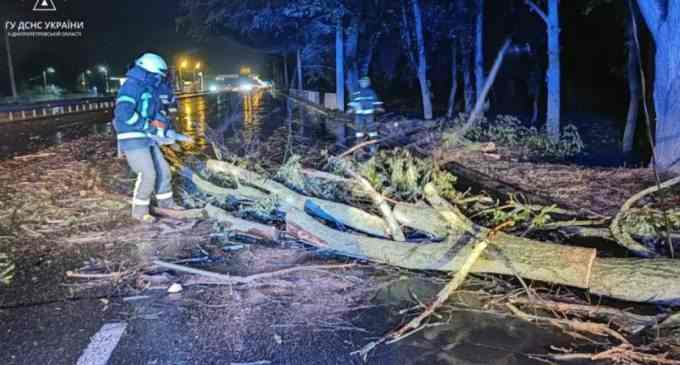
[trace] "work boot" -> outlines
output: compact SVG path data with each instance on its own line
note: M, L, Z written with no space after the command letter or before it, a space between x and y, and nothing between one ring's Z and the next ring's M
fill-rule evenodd
M149 214L145 214L143 217L139 218L134 217L137 221L143 224L148 224L150 225L155 223L159 220L155 217Z
M132 208L132 218L140 222L140 223L151 224L155 223L157 221L156 218L149 214L149 207L147 206L137 206Z
M165 199L157 201L158 205L159 208L175 210L186 210L175 202L172 198L167 198L169 199Z

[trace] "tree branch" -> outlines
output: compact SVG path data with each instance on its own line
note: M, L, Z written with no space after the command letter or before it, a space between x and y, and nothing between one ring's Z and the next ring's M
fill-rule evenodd
M525 0L525 2L530 9L532 11L539 15L546 24L547 26L548 22L547 16L546 14L540 7L530 0Z

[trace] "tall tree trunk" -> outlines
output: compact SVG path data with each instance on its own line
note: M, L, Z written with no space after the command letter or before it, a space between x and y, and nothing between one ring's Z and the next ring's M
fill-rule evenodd
M455 38L452 43L451 64L451 79L452 77L451 87L448 104L447 115L448 119L452 117L455 111L455 103L457 94L458 82L457 73L458 75L457 54L457 44L458 42Z
M536 127L537 123L539 114L539 103L541 95L542 86L544 85L544 72L538 64L534 64L530 71L528 83L528 94L531 99L532 105L531 125Z
M348 65L347 74L347 87L352 96L358 89L359 72L358 67L358 59L357 61L358 53L359 31L359 17L354 16L351 21L347 43L347 67Z
M415 32L417 44L418 60L418 65L417 74L420 85L423 108L424 119L431 120L433 115L432 110L431 96L428 84L427 75L427 64L426 51L423 31L422 14L420 6L420 0L412 0L415 23Z
M665 1L647 0L638 0L638 6L654 39L656 46L655 65L654 102L656 114L656 164L659 169L680 172L680 54L680 33L677 28L680 23L680 1L676 0Z
M471 52L466 48L464 43L460 43L462 53L462 57L461 62L462 62L463 84L464 88L465 110L466 114L471 112L475 102L475 91L472 72L471 63L472 63L471 56Z
M639 55L635 39L635 29L632 17L636 16L634 7L629 6L630 15L627 19L626 26L627 37L626 44L628 53L627 62L627 73L629 93L629 103L624 134L622 144L622 151L626 158L630 157L633 151L635 132L637 128L637 123L640 109L641 93L641 79L639 69L640 66Z
M345 80L344 63L344 30L341 19L340 17L336 29L336 102L338 110L345 111L345 88L344 84Z
M558 140L560 136L560 105L561 101L560 96L560 83L561 79L560 64L560 47L559 4L559 0L548 0L547 30L548 36L548 59L547 82L547 89L548 93L547 100L547 128L548 136L553 140Z
M9 30L5 29L5 43L7 56L9 75L11 87L12 95L15 99L18 96L15 79L11 49L9 38L8 31Z
M485 83L484 62L484 50L483 46L484 40L484 0L477 0L477 12L475 28L475 71L476 93L476 97L480 96Z
M283 63L284 81L285 87L286 89L290 89L290 84L289 80L288 67L287 54L284 53L283 58Z
M296 55L297 61L297 69L298 87L299 91L304 89L303 80L302 65L301 54L301 50L297 49Z
M368 49L361 66L361 76L366 76L370 75L370 68L373 58L376 45L372 39L369 43L369 45Z

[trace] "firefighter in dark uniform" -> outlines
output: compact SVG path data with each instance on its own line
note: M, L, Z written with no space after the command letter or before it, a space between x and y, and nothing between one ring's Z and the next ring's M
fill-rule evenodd
M378 138L378 130L375 121L375 112L383 110L383 104L378 98L376 93L371 87L371 81L367 76L359 80L360 89L353 94L351 102L349 104L351 111L355 113L355 126L356 130L355 137L355 143L360 143L365 140L372 140ZM369 147L369 153L374 154L377 150L377 146L374 144Z

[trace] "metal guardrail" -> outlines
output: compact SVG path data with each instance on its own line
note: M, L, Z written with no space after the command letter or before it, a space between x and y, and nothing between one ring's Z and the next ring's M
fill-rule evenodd
M114 97L90 97L92 98L72 99L50 101L19 105L10 105L0 106L0 123L6 122L23 121L61 116L71 114L75 114L102 111L111 111L115 106L115 101ZM176 95L178 99L188 98L210 94L210 92L195 92L193 93L185 93Z

